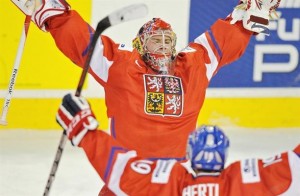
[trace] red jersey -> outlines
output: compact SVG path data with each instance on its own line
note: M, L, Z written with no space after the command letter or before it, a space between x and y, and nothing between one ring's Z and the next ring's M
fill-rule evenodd
M293 196L300 195L300 145L293 151L286 152L267 159L248 159L232 163L220 173L203 173L196 174L191 168L189 162L180 162L173 159L165 160L158 160L154 161L137 157L136 151L125 151L114 139L104 132L100 131L95 131L87 134L81 142L81 146L85 151L91 163L109 188L118 196L128 195L135 196L147 195L186 196L273 196L277 195L286 196Z
M206 90L213 75L217 72L219 68L238 59L245 51L252 33L244 29L240 23L231 26L227 20L218 20L209 30L198 37L178 54L175 61L175 75L156 75L146 66L137 50L123 44L118 44L112 41L109 37L102 35L98 40L91 60L89 73L104 87L108 118L111 118L111 135L127 148L137 150L143 157L164 158L184 158L185 154L186 140L188 134L196 128L198 115L204 101ZM93 30L74 10L63 15L51 18L47 23L48 29L52 35L59 49L76 64L80 66L84 65L85 60Z

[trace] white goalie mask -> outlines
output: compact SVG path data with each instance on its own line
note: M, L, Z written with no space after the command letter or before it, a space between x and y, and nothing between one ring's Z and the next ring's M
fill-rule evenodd
M142 26L137 36L133 41L133 47L137 49L143 58L145 62L155 73L160 74L167 74L172 75L174 67L173 66L173 62L175 58L176 54L176 48L175 50L176 42L176 35L173 31L170 25L159 18L154 18Z

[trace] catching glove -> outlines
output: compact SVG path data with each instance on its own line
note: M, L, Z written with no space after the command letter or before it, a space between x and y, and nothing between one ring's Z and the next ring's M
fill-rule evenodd
M278 18L276 11L279 5L281 0L241 0L238 6L235 7L233 12L231 15L232 18L231 23L232 24L236 23L238 21L242 21L243 23L244 28L253 32L258 33L263 33L267 35L269 35L269 19L273 19Z
M46 29L45 22L50 18L54 16L60 15L64 13L70 9L70 7L68 3L64 0L10 0L26 15L31 15L31 19L41 30L46 31L48 31Z
M99 124L90 108L90 106L88 102L85 98L81 97L77 97L70 94L66 94L63 98L62 104L60 106L56 116L56 119L59 125L65 130L68 137L71 141L72 145L78 146L81 141L87 132L96 130Z

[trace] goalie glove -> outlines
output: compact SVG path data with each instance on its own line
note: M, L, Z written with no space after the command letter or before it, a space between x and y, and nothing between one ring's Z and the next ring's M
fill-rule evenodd
M68 3L64 0L10 0L26 15L31 15L31 20L42 30L47 32L45 24L48 19L54 16L60 15L64 13L70 9L70 7Z
M239 5L235 7L233 12L231 15L232 21L229 23L234 24L238 21L242 21L243 23L244 28L253 32L258 33L263 33L269 35L269 19L278 18L278 16L276 13L276 9L277 9L279 5L281 0L241 0Z
M71 141L72 145L78 146L85 135L88 131L92 131L96 130L99 124L90 108L90 106L88 102L85 98L81 97L77 97L70 94L65 95L57 113L56 118L59 125L65 130L68 137Z

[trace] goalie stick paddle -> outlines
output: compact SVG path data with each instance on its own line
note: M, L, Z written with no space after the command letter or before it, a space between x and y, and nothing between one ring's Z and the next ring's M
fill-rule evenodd
M23 53L25 44L27 37L28 32L31 20L31 13L30 15L26 15L23 28L18 48L17 53L14 64L8 87L7 92L3 106L2 112L0 120L0 124L3 125L7 125L7 121L6 119L8 111L11 101L17 76L19 70L21 58Z
M144 17L148 14L148 7L144 4L132 4L132 5L122 8L110 14L104 18L98 23L91 42L89 48L86 60L83 69L75 94L76 96L80 96L84 82L90 66L90 62L92 57L95 46L99 37L103 31L110 27L118 24L124 22ZM47 182L44 192L43 196L48 196L52 183L54 180L57 169L66 143L67 137L65 130L61 137L59 144L51 170Z

